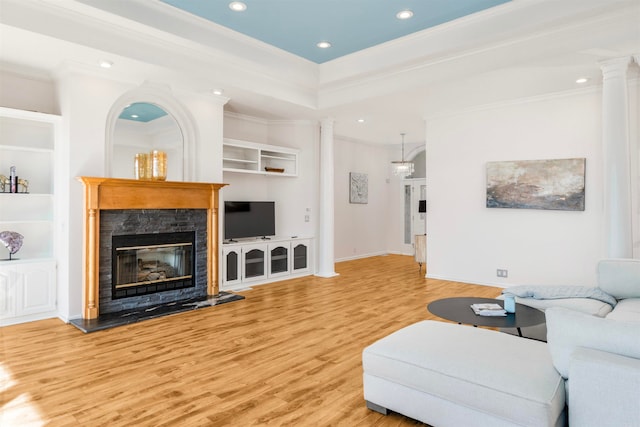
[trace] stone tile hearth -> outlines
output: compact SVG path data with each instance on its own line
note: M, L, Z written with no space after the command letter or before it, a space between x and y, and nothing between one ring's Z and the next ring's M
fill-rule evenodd
M246 298L243 296L222 291L214 296L208 296L164 303L149 306L135 310L127 310L101 315L95 319L72 319L70 323L86 333L109 329L115 327L139 322L145 320L218 305L244 299Z

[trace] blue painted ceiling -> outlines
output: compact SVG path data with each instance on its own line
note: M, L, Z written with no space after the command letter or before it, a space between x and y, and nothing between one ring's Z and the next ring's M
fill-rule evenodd
M230 0L161 0L162 2L269 44L319 64L404 36L454 20L511 1L507 0L242 0L248 8L242 12L232 11L229 7ZM412 18L404 20L396 19L396 14L403 10L411 10L414 14ZM329 41L333 46L324 50L315 45L321 41Z
M122 119L146 123L167 115L167 113L161 108L153 104L147 103L133 103L124 108L119 118Z

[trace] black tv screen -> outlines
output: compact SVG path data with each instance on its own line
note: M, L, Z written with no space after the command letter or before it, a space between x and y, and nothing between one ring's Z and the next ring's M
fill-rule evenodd
M423 213L426 212L426 200L419 200L419 207L418 211L419 213Z
M241 238L275 236L275 202L271 201L225 201L224 228L224 238L228 240Z

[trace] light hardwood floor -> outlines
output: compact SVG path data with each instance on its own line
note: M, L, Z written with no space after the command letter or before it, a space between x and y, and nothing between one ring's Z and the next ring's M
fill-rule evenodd
M363 348L395 330L421 320L434 318L425 308L430 301L449 296L497 297L501 289L424 278L411 256L390 255L338 263L335 270L341 275L333 278L306 277L260 286L244 292L245 300L165 317L89 334L54 319L0 328L0 425L67 426L236 426L266 425L317 426L388 426L421 425L415 421L396 414L386 416L367 410L363 399L361 356Z

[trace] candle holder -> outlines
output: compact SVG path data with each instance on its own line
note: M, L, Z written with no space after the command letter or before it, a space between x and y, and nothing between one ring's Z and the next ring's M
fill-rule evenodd
M153 150L150 154L152 167L151 178L153 180L157 180L162 181L166 180L167 174L167 156L165 152L157 150Z
M134 161L134 174L136 179L141 180L151 180L151 164L149 160L149 153L136 153Z

